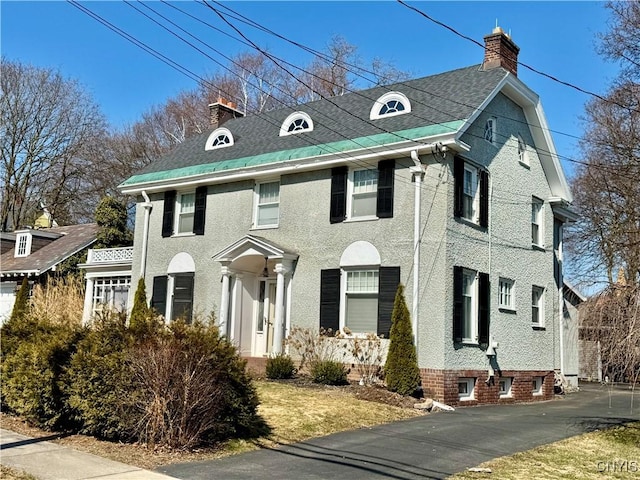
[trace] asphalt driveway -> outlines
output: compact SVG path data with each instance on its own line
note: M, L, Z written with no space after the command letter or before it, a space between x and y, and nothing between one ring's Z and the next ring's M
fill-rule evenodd
M459 408L454 412L441 412L368 429L340 433L274 449L266 449L216 460L170 465L157 471L182 479L290 479L294 480L343 478L348 480L385 478L406 479L443 478L493 458L511 454L596 429L640 420L640 394L635 400L634 415L630 413L631 391L622 389L614 390L610 400L607 388L598 385L585 385L580 391L557 400L529 404ZM594 470L598 461L603 460L594 458Z

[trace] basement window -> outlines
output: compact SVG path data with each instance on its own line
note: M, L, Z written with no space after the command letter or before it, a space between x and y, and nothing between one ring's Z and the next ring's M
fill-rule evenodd
M536 396L539 396L543 394L543 387L544 377L540 376L534 376L532 382L532 394Z
M462 377L458 379L458 396L460 401L465 401L474 400L474 396L475 378L466 378Z
M513 377L504 377L499 380L499 398L510 398L512 395L512 391Z

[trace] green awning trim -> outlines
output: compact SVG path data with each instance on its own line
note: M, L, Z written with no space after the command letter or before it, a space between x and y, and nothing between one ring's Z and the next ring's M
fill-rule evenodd
M201 175L218 171L239 169L267 164L345 152L397 143L401 140L410 139L421 139L432 136L456 132L464 123L463 119L454 121L393 132L377 134L369 136L275 152L199 165L137 175L132 176L119 186L124 187L145 183L169 180Z

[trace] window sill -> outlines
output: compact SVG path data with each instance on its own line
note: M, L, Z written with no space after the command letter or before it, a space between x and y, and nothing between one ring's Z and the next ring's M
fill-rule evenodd
M531 324L532 329L535 330L542 331L546 330L546 327L536 324Z
M186 232L182 233L178 233L171 235L170 239L171 238L175 238L186 237L196 236L196 234L192 232Z
M355 217L346 219L343 223L353 223L357 222L372 221L377 220L380 218L376 216L368 216L366 217Z
M279 224L275 224L273 225L269 225L253 226L249 229L252 230L258 230L277 229L279 226Z
M521 160L519 160L519 164L524 167L528 169L530 169L531 168L529 163Z
M504 306L500 306L499 309L500 312L504 313L513 314L517 314L517 313L516 309L509 307Z
M546 250L544 246L536 244L532 244L532 249L535 250L545 252Z
M483 232L487 232L487 227L481 226L478 221L476 221L469 219L465 217L455 217L458 221L460 223L466 225L475 229Z
M476 399L473 397L459 397L459 401L462 402L466 402L473 401Z
M460 342L458 342L459 344L469 346L476 346L476 347L480 345L478 341L470 340L471 339L466 340L464 339Z

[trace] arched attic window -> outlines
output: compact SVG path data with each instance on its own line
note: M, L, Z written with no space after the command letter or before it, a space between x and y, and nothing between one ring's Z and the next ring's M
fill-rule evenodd
M310 116L303 112L294 112L286 118L281 127L279 135L283 136L312 131L314 127L313 122Z
M227 128L218 128L211 133L206 142L205 147L206 151L224 147L232 146L234 143L233 135L231 133Z
M375 102L370 111L370 119L372 120L385 117L399 115L409 113L411 112L411 105L408 98L402 92L389 92L382 96L377 100Z

